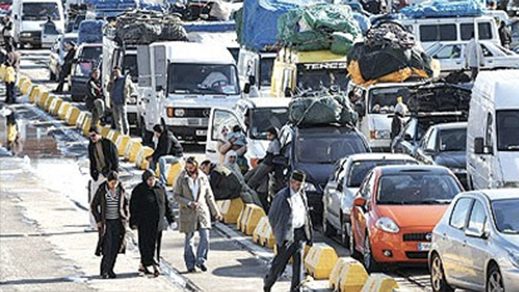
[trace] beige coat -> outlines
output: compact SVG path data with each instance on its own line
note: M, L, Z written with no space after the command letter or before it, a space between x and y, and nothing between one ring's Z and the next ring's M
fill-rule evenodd
M188 178L184 170L179 176L174 187L174 199L178 202L180 211L179 214L179 231L183 233L188 233L196 231L197 227L209 229L211 228L211 219L210 212L214 215L218 215L220 214L217 208L213 194L210 185L209 181L206 175L199 171L198 175L200 182L199 193L196 202L200 203L201 207L195 210L189 207L189 203L195 201L194 197L188 183Z

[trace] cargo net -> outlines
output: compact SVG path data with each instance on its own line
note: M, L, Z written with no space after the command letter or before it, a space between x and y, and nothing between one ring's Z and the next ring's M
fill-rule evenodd
M159 41L186 41L188 40L186 31L183 26L181 20L178 16L170 15L166 15L162 13L153 11L137 10L124 13L117 17L115 21L109 23L105 26L104 33L105 36L120 44L131 45L144 45Z
M412 88L411 87L408 102L409 109L411 113L443 112L455 112L468 113L471 95L471 88L466 86L462 86L446 83L429 83Z

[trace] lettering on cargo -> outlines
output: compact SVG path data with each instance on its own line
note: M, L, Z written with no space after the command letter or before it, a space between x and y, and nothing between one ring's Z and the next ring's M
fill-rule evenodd
M347 63L345 62L329 62L325 63L306 63L302 64L306 70L313 70L332 69L346 69L347 67Z

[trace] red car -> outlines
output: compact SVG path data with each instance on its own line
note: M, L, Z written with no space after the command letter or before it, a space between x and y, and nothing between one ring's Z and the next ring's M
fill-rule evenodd
M442 217L454 196L463 190L461 184L449 169L439 166L386 166L374 168L365 178L354 202L354 207L351 214L350 249L353 256L362 256L363 262L367 270L376 270L380 263L427 263L428 252L431 246L431 234L433 229Z

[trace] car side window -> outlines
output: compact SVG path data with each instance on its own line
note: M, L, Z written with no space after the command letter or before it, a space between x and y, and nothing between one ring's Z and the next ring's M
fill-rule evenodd
M426 149L434 151L436 150L437 140L437 132L436 130L432 130L430 133L430 134L427 139L427 144L425 148Z
M459 200L458 200L452 211L450 219L449 225L455 228L460 230L464 229L470 207L473 201L473 199L469 198L463 198Z
M363 182L362 183L360 190L360 193L363 198L367 198L367 194L369 182L371 178L372 174L373 173L369 173L365 178Z
M483 232L485 229L485 224L487 220L487 217L484 206L480 201L476 200L473 206L468 224L468 229L473 230L477 232Z

